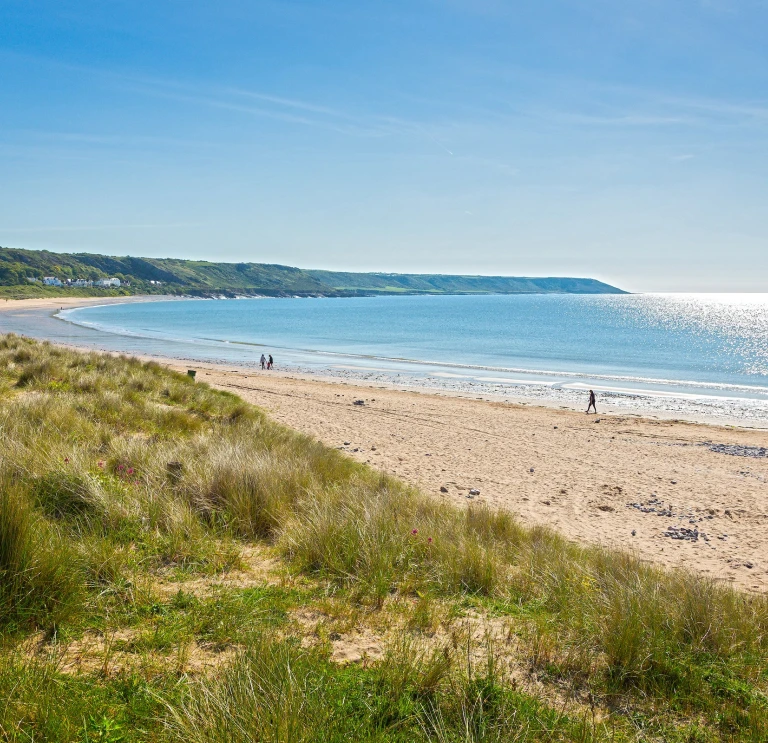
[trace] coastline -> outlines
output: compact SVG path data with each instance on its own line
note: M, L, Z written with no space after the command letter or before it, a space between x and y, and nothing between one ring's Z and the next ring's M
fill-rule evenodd
M752 395L749 388L693 381L689 382L607 374L501 368L340 352L303 350L299 347L262 346L257 344L199 339L194 341L127 330L119 332L67 316L55 317L60 309L69 311L86 306L200 299L187 297L151 295L129 297L94 299L72 298L63 303L57 299L23 300L0 304L0 319L5 308L17 317L18 323L3 323L9 330L71 346L162 359L174 359L192 364L210 363L249 369L256 369L261 352L274 353L280 369L310 379L461 396L579 411L584 409L588 389L595 389L602 412L750 428L768 428L768 402L764 394Z
M584 411L587 392L586 384L552 385L525 378L527 370L518 370L515 380L494 376L502 371L490 368L373 357L354 357L343 354L318 353L309 363L307 353L275 347L272 351L278 359L278 368L293 378L485 400L579 412ZM128 354L172 365L177 363L249 370L258 369L258 355L269 348L250 344L236 345L243 353L235 359L221 355L221 346L196 346L180 341L155 339L149 336L115 333L57 316L60 311L92 306L167 301L205 301L198 298L169 295L136 295L131 297L25 299L0 302L0 332L15 332L78 349ZM768 430L768 404L763 400L723 395L660 392L641 388L631 390L634 378L604 377L605 380L620 380L631 387L601 387L601 375L591 375L592 385L597 392L600 412L748 429ZM581 376L559 372L537 372L562 377ZM16 321L6 322L9 313Z
M630 550L642 558L666 566L681 567L755 592L768 589L768 537L766 533L768 478L768 432L764 429L667 419L601 407L599 416L589 416L565 404L543 405L529 399L496 398L454 389L432 389L343 376L330 377L294 370L266 372L241 364L192 361L166 356L127 352L180 370L196 368L198 380L235 393L267 410L273 418L342 450L359 461L391 473L438 497L462 504L479 502L514 512L524 523L550 525L572 540ZM45 301L33 309L55 311L62 303ZM697 530L697 539L674 537L683 529ZM67 324L52 318L56 328ZM5 313L0 306L0 331ZM468 498L472 488L481 492Z

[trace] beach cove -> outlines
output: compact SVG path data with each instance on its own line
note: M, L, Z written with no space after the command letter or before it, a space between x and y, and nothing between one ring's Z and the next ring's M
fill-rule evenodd
M448 389L416 391L372 380L287 371L262 372L249 366L152 357L178 370L196 369L200 381L228 390L264 408L274 419L342 450L355 459L398 476L438 498L461 504L481 502L516 513L524 523L552 526L569 539L626 550L661 565L682 567L754 592L768 587L768 546L766 498L768 494L768 433L765 429L703 424L612 410L593 417L565 406L544 406L521 399L511 401ZM40 312L50 319L39 327L40 337L68 325L49 316L65 303L60 301L34 300L0 306L0 320L6 333L13 316L38 317ZM145 357L138 347L124 350ZM83 302L72 299L70 307Z

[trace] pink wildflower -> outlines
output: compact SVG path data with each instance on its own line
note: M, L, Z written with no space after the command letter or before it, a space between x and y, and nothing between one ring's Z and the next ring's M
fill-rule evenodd
M118 470L121 471L125 469L125 465L121 464L119 465L118 466Z
M68 457L65 457L64 460L65 463L69 463L69 461L70 461Z
M104 463L103 461L99 461L98 464L99 467L102 468L104 467Z
M132 475L134 473L134 469L132 468L128 468L127 473L128 475Z
M428 537L427 541L430 545L433 541L432 537Z
M417 535L418 533L418 529L413 529L411 533L413 534L411 535Z

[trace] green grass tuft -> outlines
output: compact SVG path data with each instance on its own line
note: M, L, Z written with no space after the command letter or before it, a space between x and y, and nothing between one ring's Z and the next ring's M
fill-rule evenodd
M80 589L74 556L52 527L35 513L20 488L5 480L0 480L0 625L14 629L39 626L53 627L64 620L76 610Z

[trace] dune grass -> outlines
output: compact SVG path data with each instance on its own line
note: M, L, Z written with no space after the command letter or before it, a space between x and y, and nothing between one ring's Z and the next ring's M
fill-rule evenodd
M257 740L279 741L418 740L453 741L457 740L510 741L567 740L592 741L596 732L588 718L574 719L508 687L498 675L491 655L476 668L466 663L456 668L443 652L419 653L409 646L397 648L373 669L335 668L322 655L287 643L277 644L255 637L247 651L215 682L195 682L177 705L168 708L170 733L191 743L244 743Z
M660 570L621 553L573 545L546 528L523 529L509 514L481 508L455 509L268 419L261 411L232 396L150 363L80 352L6 335L0 341L0 735L10 740L418 740L461 741L605 740L756 741L768 737L768 601L684 572ZM386 649L381 660L344 666L333 661L334 636L364 631L378 635ZM246 585L226 582L228 576L245 574L254 549L267 554L270 576ZM296 619L301 614L335 616L334 632L308 628ZM503 633L460 634L456 628L464 620L505 627Z

